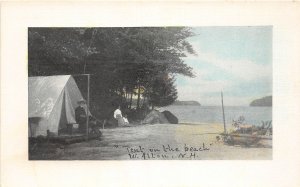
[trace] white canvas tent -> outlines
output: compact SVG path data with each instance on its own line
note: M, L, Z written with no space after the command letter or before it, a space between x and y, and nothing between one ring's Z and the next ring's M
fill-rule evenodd
M29 135L31 137L35 137L40 135L47 136L47 130L59 136L59 130L66 128L66 124L75 124L75 109L78 105L77 102L83 98L79 89L73 77L69 75L63 75L61 76L51 76L29 77L28 87L29 89L28 95Z

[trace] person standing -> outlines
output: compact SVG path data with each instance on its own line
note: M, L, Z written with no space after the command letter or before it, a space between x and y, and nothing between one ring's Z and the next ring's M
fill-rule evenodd
M79 105L75 110L75 119L77 123L79 126L78 128L79 132L84 133L86 130L86 125L87 115L85 107L86 103L84 99L83 99L79 101L78 100L78 105Z

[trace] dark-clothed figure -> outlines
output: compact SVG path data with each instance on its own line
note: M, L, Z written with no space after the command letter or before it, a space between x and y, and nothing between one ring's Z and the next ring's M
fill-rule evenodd
M79 126L78 128L79 132L80 132L84 133L86 130L86 122L87 118L86 111L84 107L85 105L85 101L83 100L79 100L81 101L78 101L79 106L75 109L75 117L76 121Z

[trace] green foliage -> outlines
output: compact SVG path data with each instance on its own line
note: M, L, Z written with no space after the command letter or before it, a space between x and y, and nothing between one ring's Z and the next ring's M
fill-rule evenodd
M169 78L168 76L161 76L153 81L151 86L150 89L149 97L149 101L152 106L158 106L160 107L169 105L173 103L177 98L177 90L175 86L174 85L174 78L172 77Z
M187 53L194 54L196 53L186 39L194 35L190 29L185 27L127 27L125 28L29 28L28 33L28 44L29 76L38 76L68 74L79 74L86 73L91 74L91 103L95 104L95 108L103 108L109 105L113 108L114 103L123 103L130 106L130 98L135 95L146 97L154 106L164 106L173 102L177 97L177 92L174 84L174 78L167 79L163 79L162 76L171 77L177 74L193 77L192 68L186 65L182 59ZM85 90L86 82L79 80L75 77L81 90ZM134 93L134 89L139 87L146 88L145 93Z

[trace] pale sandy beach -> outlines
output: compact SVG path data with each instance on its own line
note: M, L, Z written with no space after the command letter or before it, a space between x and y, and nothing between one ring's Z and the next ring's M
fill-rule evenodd
M85 160L156 160L154 159L179 160L183 159L192 160L237 160L254 159L259 160L272 159L272 148L257 148L249 147L224 145L224 143L216 140L216 136L223 132L223 128L222 124L176 124L157 124L153 125L145 125L130 127L125 127L113 129L102 129L103 135L102 141L94 140L64 146L64 148L57 148L55 152L50 155L45 155L48 159ZM35 159L34 155L31 159Z

